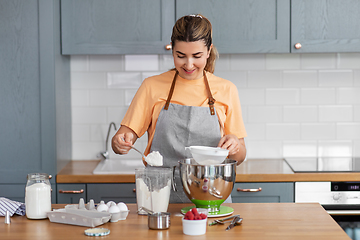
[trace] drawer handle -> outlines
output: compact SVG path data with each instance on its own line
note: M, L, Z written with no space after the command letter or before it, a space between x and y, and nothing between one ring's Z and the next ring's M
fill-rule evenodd
M260 187L257 189L245 189L237 188L237 191L240 192L258 192L262 191L262 188Z
M297 43L294 45L295 49L300 49L302 47L301 43Z
M136 189L133 189L133 192L136 192Z
M170 44L169 44L165 46L165 49L169 51L170 50L172 49L172 45Z
M59 193L70 194L80 194L84 192L84 190L82 189L80 190L59 190Z

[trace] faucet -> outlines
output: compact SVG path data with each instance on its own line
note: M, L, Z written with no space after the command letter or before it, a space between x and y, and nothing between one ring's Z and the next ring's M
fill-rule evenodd
M106 150L100 153L100 156L104 158L102 159L106 159L105 160L109 158L108 147L109 133L110 135L111 126L113 126L116 132L116 129L117 131L116 126L114 122L111 122L109 125L106 139L105 148Z

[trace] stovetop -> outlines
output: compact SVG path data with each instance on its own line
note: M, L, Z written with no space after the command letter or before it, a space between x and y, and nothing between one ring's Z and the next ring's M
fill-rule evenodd
M301 172L305 173L320 172L360 172L360 157L313 157L315 158L308 157L302 158L286 158L285 160L293 171L296 173L301 173Z

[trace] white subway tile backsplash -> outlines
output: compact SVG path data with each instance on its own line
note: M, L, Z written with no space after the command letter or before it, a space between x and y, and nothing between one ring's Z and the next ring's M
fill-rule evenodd
M288 69L300 69L301 64L300 63L300 54L296 54L292 53L290 54L266 54L266 69L277 69L281 70Z
M72 127L72 141L90 141L90 125L84 124L73 124Z
M283 123L281 124L266 124L266 139L269 140L300 140L300 124L290 123Z
M337 93L338 103L341 104L360 104L360 88L355 88L339 88Z
M111 72L107 73L107 84L108 88L117 88L126 89L133 88L138 89L140 86L142 82L142 76L140 72Z
M246 88L245 89L241 88L242 89L238 89L239 97L241 101L241 105L265 105L265 89L255 88L254 89Z
M304 70L290 71L288 70L283 72L283 86L286 87L297 87L301 88L308 87L317 87L318 85L318 75L317 71L313 70Z
M284 115L284 122L295 122L299 123L310 122L317 122L318 120L318 108L315 106L284 106L283 111Z
M248 135L247 139L250 140L265 140L266 138L266 128L265 123L247 123L245 126Z
M289 104L287 105L295 104L299 104L300 100L300 93L299 89L271 89L269 87L266 91L266 104L269 105L282 105Z
M360 67L360 53L338 53L338 68L345 69L359 69Z
M313 53L310 53L306 54L302 54L301 57L301 69L335 69L336 67L336 53L327 53L321 54Z
M90 105L93 106L101 106L105 107L110 106L123 106L125 101L124 94L125 96L124 91L126 90L91 90L90 93Z
M354 86L356 87L360 87L360 70L354 70Z
M282 149L282 142L280 141L253 141L249 140L246 144L247 148L247 159L254 158L280 158L283 156Z
M247 75L246 71L216 71L213 73L217 76L230 81L236 85L238 89L245 88L247 85Z
M159 70L162 72L164 72L174 68L174 62L172 54L164 54L159 56Z
M89 56L85 55L72 55L71 57L70 66L71 72L82 71L88 71L89 69Z
M230 56L230 69L233 70L265 70L266 68L265 54L233 54L231 55Z
M337 139L344 140L349 140L360 139L360 123L356 122L358 123L338 123L337 126L337 132L336 130L337 135Z
M350 141L319 141L318 146L318 156L321 157L348 157L352 156L352 142Z
M292 54L222 54L216 63L215 75L231 81L238 88L244 122L248 135L246 143L249 158L313 157L320 156L360 156L360 53L353 53ZM72 143L74 160L98 159L100 151L104 151L108 124L113 121L119 126L135 93L145 78L156 75L173 68L173 58L171 54L161 55L71 55ZM132 151L123 156L114 154L109 143L110 158L140 160L138 152ZM136 142L135 146L143 151L147 144L147 133ZM116 130L111 130L112 136Z
M324 87L345 87L352 86L353 84L353 72L350 70L320 70L319 73L319 86Z
M353 110L352 106L330 105L328 106L319 106L319 121L322 122L351 122L353 119Z
M305 123L301 125L301 138L304 140L328 140L335 139L336 137L336 125L332 123Z
M122 55L90 55L89 58L89 65L90 71L124 71L124 56Z
M72 107L72 123L75 124L103 124L107 123L106 116L106 107Z
M280 87L282 87L282 72L280 71L249 71L248 74L248 87L271 88Z
M283 115L282 107L276 106L248 106L248 120L249 122L258 123L275 123L282 122L282 113Z
M284 141L283 144L283 155L285 158L290 157L316 157L317 155L317 142L315 141Z
M125 55L125 71L158 71L159 69L159 56L157 55Z
M71 88L74 89L105 89L106 87L106 74L102 72L72 72L71 75Z
M336 90L333 88L305 88L300 90L300 103L303 104L308 105L306 104L314 105L321 104L325 105L330 104L335 104L336 100Z
M75 89L74 88L71 92L71 105L74 106L89 106L90 102L89 97L89 90Z

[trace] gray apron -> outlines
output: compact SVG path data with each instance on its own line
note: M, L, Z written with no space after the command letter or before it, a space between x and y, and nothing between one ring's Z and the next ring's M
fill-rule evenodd
M212 97L205 72L204 73L204 79L208 94L209 100L209 107L187 106L170 103L171 98L173 93L178 72L176 72L172 84L166 104L160 113L157 121L155 133L150 151L159 151L163 157L164 167L172 167L176 166L174 173L175 184L178 191L171 190L170 203L182 203L191 202L183 190L180 177L178 161L192 157L190 152L185 150L185 147L196 145L203 146L209 146L216 147L221 137L219 121L215 111L214 104L215 100ZM227 202L232 199L230 197L225 201Z

